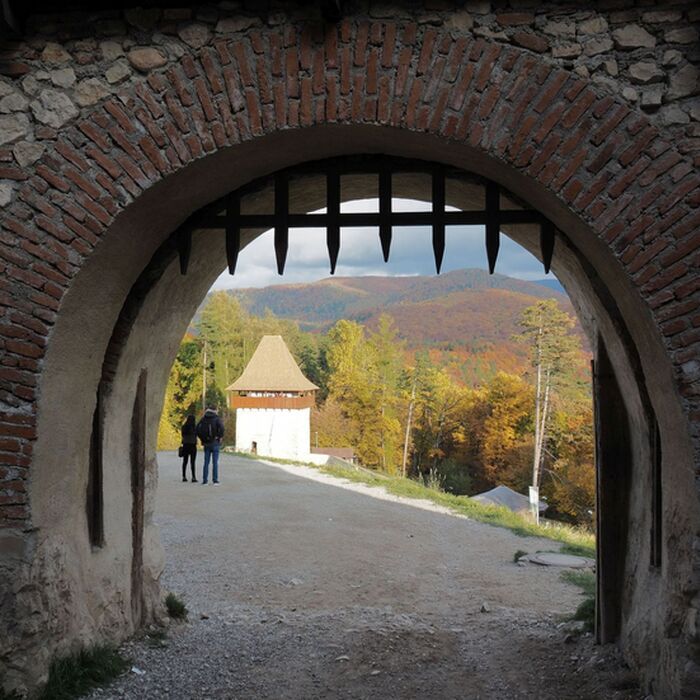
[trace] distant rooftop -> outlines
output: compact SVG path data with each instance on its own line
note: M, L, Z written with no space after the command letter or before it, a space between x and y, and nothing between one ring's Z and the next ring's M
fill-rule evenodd
M268 335L263 337L241 376L229 386L226 390L237 391L288 391L297 392L318 390L317 386L308 380L302 373L284 341L280 335Z

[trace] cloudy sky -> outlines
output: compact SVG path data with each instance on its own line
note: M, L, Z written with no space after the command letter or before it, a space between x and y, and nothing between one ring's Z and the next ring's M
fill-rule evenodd
M330 276L324 229L291 229L289 235L289 248L284 277L277 275L272 230L263 234L240 252L235 276L221 274L213 289L241 288L316 281ZM430 229L422 227L394 228L389 263L383 262L377 229L341 229L341 246L335 276L355 276L372 275L387 276L432 275L435 271ZM444 272L462 268L487 268L483 227L448 227L446 234L446 246L442 269ZM545 278L541 263L528 252L503 235L496 270L502 274L528 280L537 280ZM377 211L377 200L344 204L340 211ZM394 200L393 211L422 210L426 204L405 200Z

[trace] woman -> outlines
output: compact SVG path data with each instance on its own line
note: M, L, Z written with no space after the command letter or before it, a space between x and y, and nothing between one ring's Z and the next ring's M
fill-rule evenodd
M187 462L189 457L191 467L191 482L196 483L195 470L195 464L197 448L196 443L197 438L196 433L196 423L194 415L189 415L181 428L183 461L182 466L182 481L187 483L186 470Z

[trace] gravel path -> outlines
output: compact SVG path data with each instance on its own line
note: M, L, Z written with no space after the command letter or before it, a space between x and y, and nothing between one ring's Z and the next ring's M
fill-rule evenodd
M559 569L513 564L514 551L558 548L548 540L518 537L508 531L447 514L437 507L381 494L379 490L340 481L304 467L280 466L222 455L222 486L181 483L177 458L162 453L157 509L167 560L162 584L186 600L190 622L170 625L163 647L151 640L132 641L123 646L136 668L112 685L94 692L90 698L543 698L638 698L634 691L619 689L631 682L613 650L594 647L588 636L566 644L558 622L581 601L579 590L559 580Z

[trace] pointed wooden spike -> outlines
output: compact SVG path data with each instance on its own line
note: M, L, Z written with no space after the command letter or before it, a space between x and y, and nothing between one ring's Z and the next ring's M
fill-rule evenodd
M288 249L288 228L285 226L276 226L274 233L274 243L277 265L278 274L283 276Z
M181 276L182 275L186 275L188 268L191 253L192 241L192 232L190 228L181 227L177 236L177 243Z
M500 245L500 236L498 224L495 225L487 223L486 228L486 246L489 271L490 275L494 273Z
M445 226L437 224L433 226L432 238L432 242L435 260L436 269L436 273L440 274L444 254L445 244Z
M329 225L327 229L327 245L330 262L330 273L332 276L335 272L340 246L340 228L337 226Z
M283 275L285 266L288 248L288 235L289 231L288 224L289 196L288 198L288 181L286 177L283 173L278 173L275 177L275 215L278 222L275 226L274 235L274 244L277 264L278 274Z
M392 186L391 171L384 168L379 171L379 194L380 216L379 234L384 262L388 262L392 237L391 212Z
M241 231L239 223L240 209L240 200L238 196L233 196L227 201L225 238L226 248L226 254L229 274L234 275L240 247L240 237Z
M340 246L340 227L339 223L340 207L340 173L336 170L330 170L327 174L327 211L329 219L327 229L327 245L330 262L330 273L332 276L335 272Z
M500 201L500 196L498 184L488 181L486 187L486 215L487 217L485 241L490 275L494 273L500 245L500 223L499 219Z
M551 266L555 243L555 228L551 221L545 220L541 223L540 234L540 247L545 274L549 273Z
M432 242L436 267L436 273L440 274L441 267L443 259L445 246L445 226L444 222L445 204L445 176L443 167L437 167L432 174L432 209L434 221L432 229Z
M390 249L392 238L392 230L390 225L381 224L379 234L382 251L383 259L386 264L389 261Z

